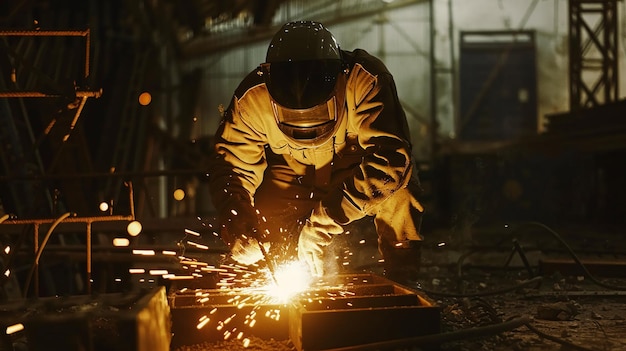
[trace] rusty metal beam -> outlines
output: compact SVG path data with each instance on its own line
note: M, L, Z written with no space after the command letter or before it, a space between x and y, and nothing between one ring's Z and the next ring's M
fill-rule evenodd
M35 97L39 98L46 97L62 97L62 94L54 94L46 93L35 91L7 91L3 92L0 92L0 98L22 98ZM93 91L83 90L79 90L75 92L76 97L84 98L91 97L99 98L102 93L102 89Z

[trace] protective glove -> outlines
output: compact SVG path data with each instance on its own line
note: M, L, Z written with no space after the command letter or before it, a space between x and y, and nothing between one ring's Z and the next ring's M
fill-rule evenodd
M236 261L241 264L247 265L251 265L265 258L263 253L261 250L259 245L261 245L257 239L252 237L245 238L237 238L231 248L231 257ZM270 244L266 242L262 244L266 252L270 249Z
M235 240L244 235L249 237L258 226L258 220L257 213L249 199L245 199L243 196L233 195L226 201L220 210L219 214L220 230L220 234L221 238L227 245L232 246Z
M259 226L259 214L249 201L240 196L234 195L224 205L220 213L220 221L221 229L220 234L222 239L230 248L232 258L239 263L249 265L255 263L264 257L259 245L259 235L262 233L258 230Z
M320 202L314 209L302 230L301 230L298 242L298 256L300 260L306 262L310 269L312 275L319 277L324 275L324 264L323 260L324 252L324 248L330 244L334 235L339 234L343 232L343 228L332 219L327 213Z

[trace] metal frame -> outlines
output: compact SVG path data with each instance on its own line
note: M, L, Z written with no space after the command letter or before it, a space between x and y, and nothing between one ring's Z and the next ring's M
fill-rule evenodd
M570 88L570 110L575 111L617 101L619 96L618 73L618 59L617 0L569 0L569 47L570 64L569 68ZM594 23L592 21L600 16L600 19Z
M84 78L88 78L90 74L90 48L91 44L90 33L90 28L82 31L74 30L21 30L0 31L0 37L37 37L35 36L47 37L64 36L85 37L85 55ZM57 97L61 94L50 94L34 91L13 91L11 92L0 92L0 97ZM98 97L101 95L101 91L80 91L75 92L77 97Z
M33 225L33 246L35 257L33 264L34 282L34 291L35 297L39 297L39 259L49 237L40 242L40 232L39 230L41 225L52 224L46 236L51 235L57 224L64 223L82 223L86 224L86 266L85 270L86 276L86 290L87 294L92 294L92 224L98 222L114 222L125 221L130 222L136 220L134 206L134 195L131 183L129 192L130 210L130 214L126 215L116 215L83 217L77 217L71 216L71 213L67 213L58 218L28 219L18 220L20 219L8 219L9 216L0 218L0 223L8 225ZM23 290L24 298L28 293L28 286ZM27 284L31 284L28 279Z
M76 99L76 104L69 128L62 136L62 141L61 145L56 152L51 169L53 169L77 124L88 98L99 98L102 93L102 89L93 90L89 89L82 89L74 84L73 90L64 91L53 78L49 77L38 70L37 67L20 55L7 47L8 57L12 57L23 66L25 71L30 72L40 77L53 87L55 88L53 92L45 92L33 90L12 90L0 91L0 98L56 98L63 97ZM28 38L37 37L80 37L85 38L85 49L84 66L82 74L83 83L86 83L90 76L91 42L90 28L83 30L4 30L0 31L0 37L24 37ZM53 118L41 137L36 141L31 139L32 145L32 152L39 157L39 145L43 137L49 135L51 128L57 123L57 118ZM28 133L34 138L28 116L24 109L24 124L28 129ZM18 208L21 208L19 196L13 194L13 201L16 202ZM42 172L45 172L40 160L38 162ZM15 83L15 68L11 78Z

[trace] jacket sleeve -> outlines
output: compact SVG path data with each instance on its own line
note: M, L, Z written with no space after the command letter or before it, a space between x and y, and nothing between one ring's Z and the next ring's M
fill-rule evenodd
M235 96L226 112L216 133L213 154L209 162L209 186L213 202L219 214L229 200L247 200L251 203L256 190L261 183L266 166L264 147L266 143L265 136L250 125L241 114L237 97Z
M323 205L332 218L343 225L368 215L372 209L390 196L397 190L407 185L412 172L411 147L406 117L398 98L394 81L392 76L386 69L374 76L368 73L356 75L355 81L349 83L347 97L348 109L353 109L353 128L358 131L359 144L365 151L365 156L349 177L323 201Z

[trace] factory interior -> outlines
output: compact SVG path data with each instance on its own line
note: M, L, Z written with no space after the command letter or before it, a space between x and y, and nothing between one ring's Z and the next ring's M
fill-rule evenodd
M160 350L183 351L230 350L453 350L626 350L626 4L620 0L9 0L0 2L0 265L0 351L45 350ZM326 250L328 274L287 297L270 294L271 287L284 293L287 285L276 279L273 258L246 267L229 260L229 249L220 238L206 177L214 134L239 82L265 60L268 42L283 24L297 19L323 22L344 50L364 49L381 59L393 75L411 132L412 151L422 188L421 261L419 281L401 283L385 278L375 230L369 218L353 222ZM304 272L288 279L298 282Z

